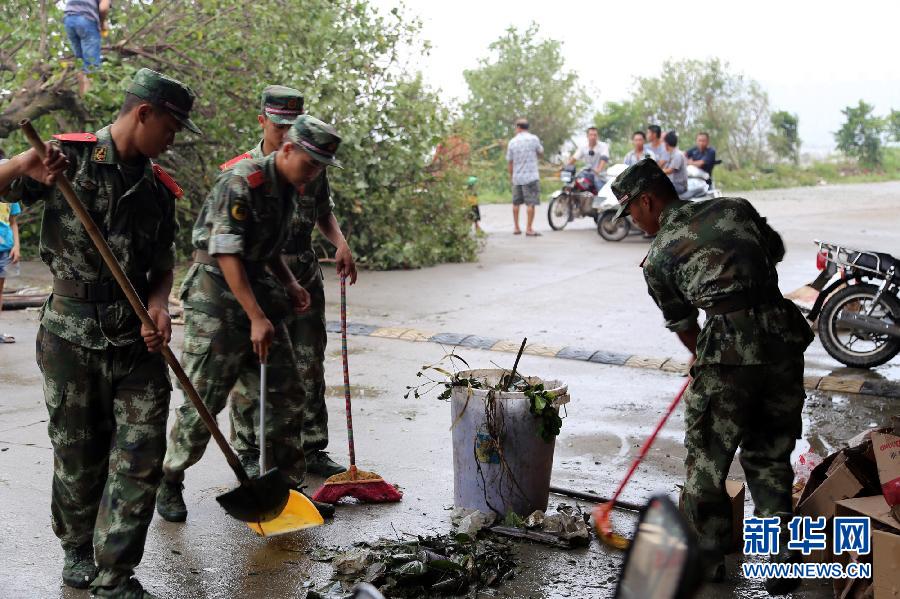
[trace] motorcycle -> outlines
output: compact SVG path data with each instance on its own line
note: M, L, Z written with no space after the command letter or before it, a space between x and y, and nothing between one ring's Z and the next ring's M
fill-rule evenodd
M885 364L900 352L900 260L886 253L854 250L838 244L817 241L817 267L822 273L812 287L822 289L806 318L813 322L818 318L817 330L822 344L831 357L848 366L866 368ZM829 283L836 275L837 279Z
M577 218L586 217L597 219L597 213L594 207L594 200L598 191L596 179L600 176L592 172L590 168L584 168L576 174L575 165L569 165L560 170L560 179L564 186L552 194L550 200L548 208L548 223L553 230L562 230L569 223ZM605 183L605 179L600 182Z
M611 189L611 184L617 175L627 168L624 164L618 164L608 169L610 177L598 194L595 200L595 208L599 214L597 221L598 234L606 241L621 241L629 235L642 235L643 233L635 224L629 215L624 218L614 219L619 204ZM709 185L710 175L696 166L688 165L687 170L688 184L687 191L679 196L682 200L700 201L715 198L722 197L721 191Z

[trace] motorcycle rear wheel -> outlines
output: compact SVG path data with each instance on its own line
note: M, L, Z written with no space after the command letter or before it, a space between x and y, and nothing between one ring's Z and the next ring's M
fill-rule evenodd
M873 284L857 284L844 287L833 294L826 302L818 319L818 333L823 346L833 358L850 367L869 368L884 364L900 353L900 340L884 335L857 331L839 323L837 319L842 310L861 312L869 309L879 289ZM888 318L895 323L900 323L900 300L887 291L881 297L871 316L879 318Z
M623 240L629 233L630 226L627 219L623 217L617 220L614 219L615 213L609 210L602 213L597 222L598 234L607 241L616 242Z
M558 231L564 229L569 222L573 220L571 200L567 194L562 194L550 200L548 208L548 222L551 229Z

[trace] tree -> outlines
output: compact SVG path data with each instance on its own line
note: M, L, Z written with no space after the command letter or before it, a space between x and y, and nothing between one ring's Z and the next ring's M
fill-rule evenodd
M890 139L894 142L900 143L900 111L892 109L888 117L888 127L890 135Z
M799 151L801 143L798 132L798 116L785 111L777 111L771 115L772 130L768 135L769 145L775 155L780 158L785 159L797 164L799 160Z
M594 121L601 122L607 117L616 117L615 111L631 105L642 128L649 124L658 124L665 130L675 130L682 139L690 139L700 131L708 132L712 143L732 166L739 167L745 164L759 164L766 159L766 137L770 126L768 96L757 82L729 71L729 65L717 59L705 60L666 61L659 76L636 78L631 100L622 104L607 104L604 110Z
M0 5L0 135L8 154L25 146L15 127L22 117L32 118L43 136L62 130L93 130L114 119L129 80L139 67L151 67L188 83L196 92L195 119L205 135L184 134L160 160L186 190L186 201L179 205L182 250L187 250L194 217L218 173L217 165L257 143L260 133L256 119L260 91L268 83L281 83L304 91L308 112L335 124L344 139L338 154L347 168L331 172L336 212L361 263L374 268L409 267L474 258L475 243L469 237L460 175L453 171L436 179L426 168L436 143L449 131L450 115L435 92L425 86L418 74L408 72L401 60L405 47L428 51L417 39L421 24L396 10L380 14L364 0L153 0L121 0L113 3L109 37L104 40L102 70L96 76L91 93L83 99L75 95L75 65L66 41L59 2L8 0Z
M489 46L489 56L481 59L478 68L463 72L471 95L462 108L464 117L471 127L476 145L484 146L509 138L516 118L525 117L529 119L532 131L541 138L547 156L551 156L557 153L572 134L587 106L586 95L579 83L577 74L566 70L559 41L539 39L539 26L533 22L524 32L510 26L505 34Z
M847 106L841 111L846 118L845 122L835 134L837 148L849 156L855 158L864 166L874 168L881 164L883 152L882 143L882 136L886 128L885 119L873 115L874 107L860 99L857 106Z
M640 108L632 101L627 100L622 102L606 102L601 110L594 115L592 122L597 128L600 139L610 140L614 154L625 153L630 150L630 140L634 132L639 130L644 131L646 126Z

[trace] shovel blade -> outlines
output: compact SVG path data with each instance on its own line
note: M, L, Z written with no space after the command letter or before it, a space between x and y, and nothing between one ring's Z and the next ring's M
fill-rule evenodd
M289 533L324 524L324 520L312 502L306 497L295 490L291 490L288 502L279 516L267 522L247 522L248 527L262 537L270 537Z
M286 480L277 469L273 469L259 477L252 479L229 492L215 498L230 516L242 521L250 523L267 522L276 518L281 514L288 502L290 495L290 488Z

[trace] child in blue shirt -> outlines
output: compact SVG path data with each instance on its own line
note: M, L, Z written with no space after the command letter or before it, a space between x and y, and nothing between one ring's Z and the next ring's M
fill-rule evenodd
M10 265L18 263L20 255L20 247L18 225L15 217L22 211L18 203L8 204L0 202L0 312L2 312L3 289L8 270ZM15 343L15 338L0 332L0 343ZM7 161L0 158L0 163Z

